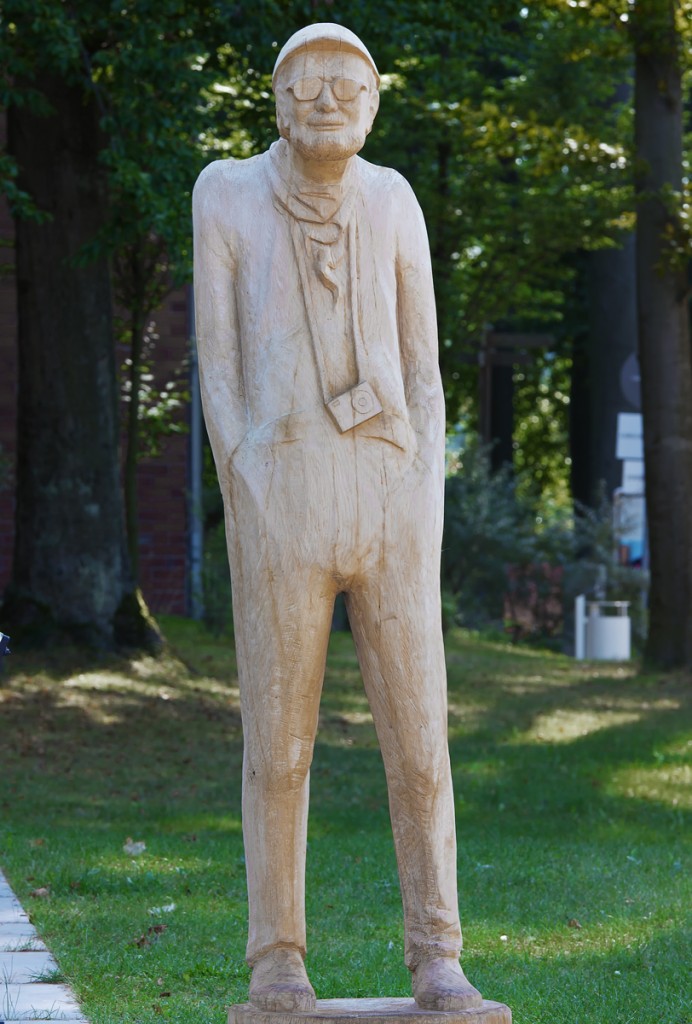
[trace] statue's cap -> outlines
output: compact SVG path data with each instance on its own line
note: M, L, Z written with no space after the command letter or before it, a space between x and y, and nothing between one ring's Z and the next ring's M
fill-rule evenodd
M273 71L272 86L275 87L278 71L287 60L297 54L320 50L340 50L357 54L364 59L371 69L375 77L377 87L379 88L380 77L373 58L361 40L349 29L334 23L317 23L303 28L292 35L284 45L279 53Z

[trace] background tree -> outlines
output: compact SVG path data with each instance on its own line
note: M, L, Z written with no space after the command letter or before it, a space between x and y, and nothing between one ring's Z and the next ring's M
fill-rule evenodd
M12 154L0 157L0 170L17 218L22 344L16 570L12 591L14 604L107 639L115 635L116 611L137 595L132 571L137 556L134 469L141 431L142 362L139 354L152 308L190 268L188 196L199 166L215 156L250 156L276 138L269 76L278 48L292 31L313 20L343 20L366 40L383 73L382 112L363 155L399 168L413 184L427 216L435 268L442 367L450 421L473 426L477 411L477 351L487 323L505 331L550 330L556 343L514 373L516 484L540 516L568 502L567 435L585 468L574 467L574 480L583 479L582 497L591 492L597 469L593 338L597 292L605 289L599 251L620 246L633 222L631 99L617 91L632 78L631 3L578 0L481 0L472 6L457 0L433 5L391 0L378 3L276 2L186 5L179 0L125 0L116 11L87 0L76 9L55 0L8 1L3 8L4 105L10 110ZM117 458L117 427L99 419L115 406L113 335L126 330L130 343L128 487L129 559L124 555L123 514L118 495ZM662 195L667 218L664 255L682 282L687 253L677 175ZM689 42L691 19L678 23L676 57ZM94 535L86 519L95 506L108 510ZM85 603L100 592L109 595L100 611L84 612ZM640 217L652 209L648 184L640 186ZM121 317L117 325L109 306L114 285ZM665 385L654 368L649 377L662 396ZM72 396L77 365L82 393ZM613 354L605 338L596 355ZM592 446L582 442L591 421Z
M434 258L443 373L449 418L473 426L477 416L478 357L486 324L506 332L551 332L555 344L514 369L513 433L515 467L532 471L517 477L520 488L532 485L534 504L544 516L555 504L568 505L570 477L568 449L571 425L575 452L589 478L599 478L598 448L584 448L584 420L592 417L594 375L585 381L586 412L570 425L569 410L576 345L588 336L589 307L581 272L590 252L617 251L624 228L632 223L633 195L627 145L632 109L614 95L619 82L627 76L630 57L623 35L600 23L578 19L566 5L518 3L476 7L460 19L458 4L443 5L411 19L399 37L384 43L383 70L394 69L383 97L383 127L368 145L367 155L396 164L412 182L426 213ZM598 386L618 389L617 375L606 375Z
M133 337L141 338L142 312L155 298L161 256L179 258L170 222L186 223L191 171L197 103L207 52L212 54L243 13L237 6L126 1L115 10L90 1L74 7L54 0L11 1L3 5L0 56L9 129L9 158L3 163L16 222L19 335L20 339L16 538L12 581L5 604L6 621L15 629L31 625L39 633L54 630L99 644L152 642L157 634L138 591L126 550L119 466L119 426L110 258L121 266L128 249L132 291L120 294L132 304ZM150 268L152 244L158 256ZM29 209L40 216L20 216Z
M12 87L16 100L8 109L8 145L19 169L17 185L47 217L17 219L16 266L19 331L19 369L15 541L12 582L3 611L12 630L31 628L36 636L64 629L74 638L97 644L113 642L118 621L129 628L140 619L133 587L124 558L118 458L118 412L109 266L105 255L84 265L80 260L83 248L104 225L106 180L98 158L104 144L97 105L74 75L63 77L52 68L31 79L13 76Z
M587 312L572 301L577 282L576 252L618 245L624 213L632 213L632 190L625 145L629 109L613 101L614 90L627 72L629 53L623 39L606 25L573 17L570 7L545 1L528 5L511 0L470 5L454 2L427 5L389 0L376 6L364 2L348 5L279 3L272 33L256 37L209 102L209 151L245 155L265 149L276 136L270 78L277 43L306 20L342 20L365 38L383 74L381 111L363 154L369 159L397 167L411 181L425 212L433 253L443 376L450 422L474 422L477 412L478 353L486 323L514 331L550 329L556 338L556 348L531 362L517 380L515 452L519 464L533 469L537 496L567 501L569 470L565 460L573 341Z
M683 193L683 137L684 125L683 72L690 58L692 7L672 0L636 0L632 29L636 62L635 127L637 203L637 275L640 365L642 373L647 509L651 569L650 620L647 653L652 660L664 666L692 665L692 413L692 348L690 336L688 271L692 250L689 227L689 179L686 197Z
M103 157L109 175L109 216L92 246L93 256L104 250L110 254L116 313L114 323L115 336L128 352L123 366L125 409L123 480L126 537L130 568L136 582L139 577L139 549L137 468L144 446L150 448L152 426L170 430L175 423L170 414L184 392L171 381L157 391L153 372L155 332L149 329L151 318L172 289L191 279L190 209L190 187L205 162L195 137L199 129L199 99L202 82L212 73L204 68L208 60L194 49L215 42L200 38L202 26L179 10L176 23L166 22L166 32L156 40L166 48L160 58L153 52L149 12L134 5L128 14L129 47L105 48L93 56L90 73L103 113L103 123L111 141Z

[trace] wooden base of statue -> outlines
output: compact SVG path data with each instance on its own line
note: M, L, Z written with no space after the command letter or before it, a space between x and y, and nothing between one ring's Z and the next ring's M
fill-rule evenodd
M359 999L326 999L317 1001L315 1010L310 1012L290 1011L265 1011L248 1003L231 1006L228 1015L228 1024L512 1024L512 1012L506 1005L485 999L480 1008L450 1012L422 1010L412 998L363 998Z

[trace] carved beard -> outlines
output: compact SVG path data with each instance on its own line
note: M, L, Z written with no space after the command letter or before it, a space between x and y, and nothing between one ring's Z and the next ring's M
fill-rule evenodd
M342 128L334 132L321 132L301 124L288 125L286 121L280 122L280 133L300 154L303 158L324 161L334 161L347 159L361 151L369 130L360 124Z

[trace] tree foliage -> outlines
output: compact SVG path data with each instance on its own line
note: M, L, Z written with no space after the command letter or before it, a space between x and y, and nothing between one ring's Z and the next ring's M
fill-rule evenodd
M193 177L202 162L189 126L198 104L200 70L195 63L210 41L199 36L231 11L214 6L136 2L105 6L92 2L73 6L54 0L3 4L0 49L4 106L10 113L10 150L1 165L17 226L20 337L24 339L20 371L20 421L16 542L11 604L18 618L45 619L75 635L105 643L120 639L138 642L152 635L148 616L135 587L136 545L130 544L131 560L123 558L117 419L110 415L115 399L114 331L109 293L113 284L121 306L127 307L132 343L132 418L128 462L134 466L139 430L137 407L142 381L141 345L148 313L174 281L187 274L189 261L188 199ZM89 394L101 419L80 423L83 439L75 445L68 427ZM81 397L71 386L75 348L83 369ZM89 199L89 181L101 191L86 220L79 205ZM46 304L55 306L56 317L42 325L36 322ZM63 353L46 381L46 370L57 351ZM98 537L87 519L97 509ZM43 510L44 522L40 545L35 534ZM45 134L49 144L41 146L42 126L56 129ZM54 551L43 551L51 537ZM109 285L107 265L115 269ZM48 262L41 256L51 246Z
M47 0L5 0L0 17L1 105L18 113L49 114L52 105L46 75L75 89L97 110L99 141L94 173L105 177L106 196L101 223L76 258L86 265L107 258L121 314L112 333L129 337L128 383L130 426L127 460L130 498L148 385L144 340L152 312L170 287L190 276L189 195L197 172L206 161L219 156L244 157L265 149L276 136L270 78L278 48L292 31L311 21L342 21L362 36L383 73L381 111L363 155L398 168L411 181L426 214L434 262L443 375L450 421L475 421L478 344L488 323L507 332L550 328L556 344L516 374L516 453L521 499L530 499L534 511L565 503L567 475L565 453L573 339L583 329L576 300L578 253L617 244L634 223L635 202L632 115L633 3L628 0L448 0L442 3L359 0L346 6L322 0L184 4L183 0L122 0L117 4ZM683 275L689 263L689 173L685 185L660 194L668 212L661 257ZM48 214L22 186L15 162L5 153L0 155L0 178L16 216L45 222ZM690 50L692 18L689 0L673 4L682 51ZM129 504L130 554L136 560L136 505Z
M545 455L544 437L563 440L568 434L568 407L563 401L548 401L546 393L568 395L572 340L580 325L574 322L575 254L590 248L616 245L634 217L631 163L631 99L620 87L632 74L627 35L603 19L583 17L567 3L481 0L477 3L359 3L348 5L275 3L270 33L259 32L243 47L238 39L223 50L224 77L205 93L209 128L201 139L210 156L246 156L266 148L276 136L270 78L278 45L304 21L342 20L364 37L383 75L381 109L363 155L398 168L410 180L426 214L434 263L443 374L450 423L474 423L477 406L477 355L487 323L505 330L550 329L555 336L555 352L522 370L517 407L521 427L514 441L519 465L532 465L550 502L567 494L569 472L565 460Z
M670 0L636 0L632 29L636 63L635 122L637 213L637 279L639 318L639 357L642 373L647 516L651 555L651 611L647 655L662 666L692 666L692 520L688 512L692 501L692 342L690 326L688 263L692 254L687 227L681 215L690 198L683 193L684 63L691 55L675 17L682 5Z

